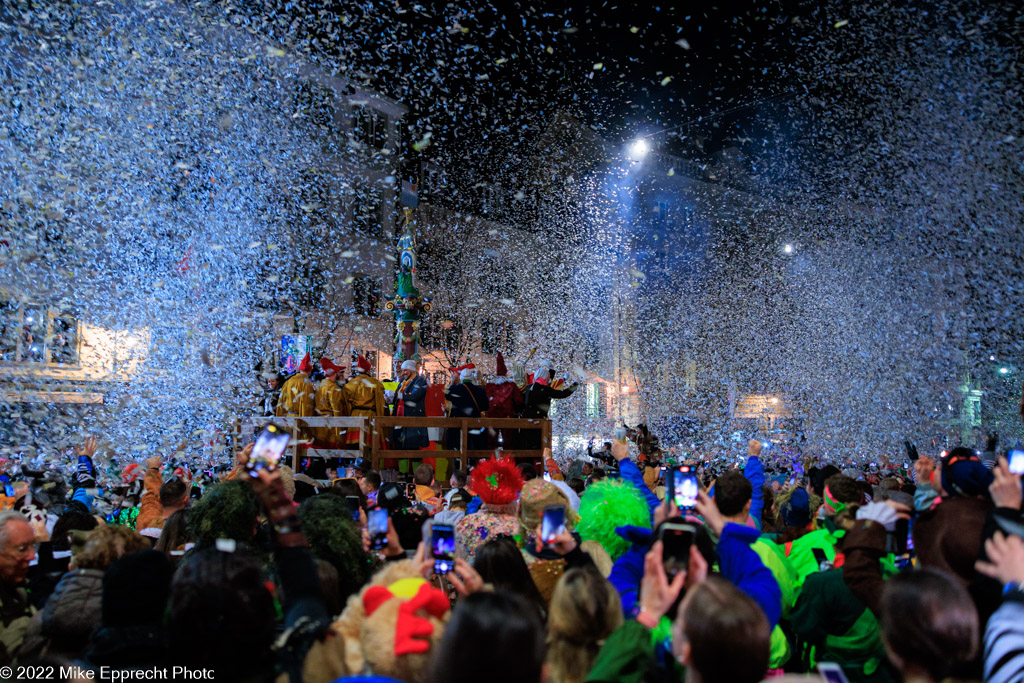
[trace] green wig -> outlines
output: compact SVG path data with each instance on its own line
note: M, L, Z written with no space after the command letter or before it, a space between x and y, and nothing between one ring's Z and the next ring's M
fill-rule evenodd
M250 544L254 541L256 524L259 512L256 495L250 483L243 480L229 480L209 487L202 498L191 505L187 514L187 527L189 535L194 538L198 548L214 544L217 539L233 539L240 543Z
M651 527L650 510L644 497L632 484L619 480L604 479L588 486L582 497L579 512L582 519L577 526L577 530L583 540L594 540L601 544L614 562L629 548L629 542L616 533L616 527L625 526Z
M307 499L299 507L298 514L314 557L325 560L337 569L339 580L339 596L343 605L349 596L359 591L372 575L373 565L371 556L363 550L361 532L350 519L351 512L347 503L341 496L333 494L322 494Z

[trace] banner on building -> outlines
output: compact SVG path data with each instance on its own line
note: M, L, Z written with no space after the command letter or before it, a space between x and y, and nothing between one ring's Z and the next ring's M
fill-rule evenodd
M312 335L283 335L281 342L281 359L283 371L294 374L306 353L312 351Z

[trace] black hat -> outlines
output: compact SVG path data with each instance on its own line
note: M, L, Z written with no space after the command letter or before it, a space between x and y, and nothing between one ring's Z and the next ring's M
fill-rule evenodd
M114 562L107 570L103 577L102 600L102 623L105 628L152 624L161 622L167 604L173 572L173 565L163 553L148 549L126 555Z
M353 463L353 468L360 471L365 472L372 470L372 465L370 461L363 458L359 458Z

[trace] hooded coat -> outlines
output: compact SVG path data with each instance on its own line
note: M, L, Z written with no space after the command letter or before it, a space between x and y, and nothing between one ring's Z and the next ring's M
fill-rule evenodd
M76 659L84 655L101 620L102 612L102 587L103 571L92 569L79 569L68 572L60 581L41 612L35 615L23 648L18 656L50 654L63 656L69 659Z

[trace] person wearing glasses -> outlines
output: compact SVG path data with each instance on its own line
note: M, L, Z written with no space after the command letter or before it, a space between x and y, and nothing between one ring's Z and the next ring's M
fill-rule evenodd
M0 620L0 664L9 665L24 640L34 612L25 585L25 580L31 563L35 558L35 533L27 519L21 513L13 511L0 512Z

